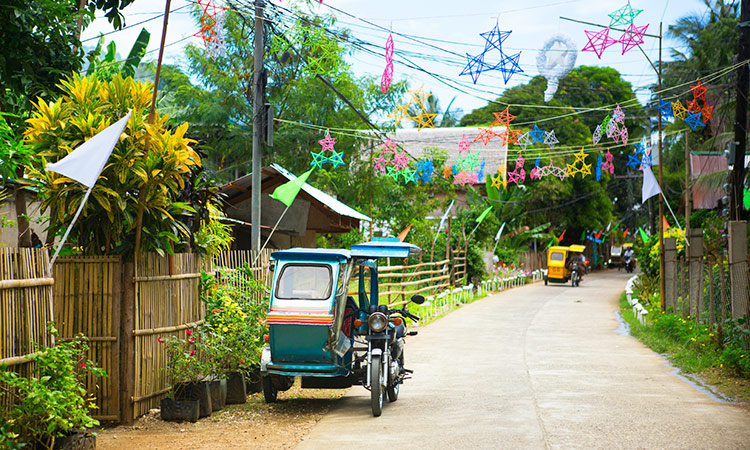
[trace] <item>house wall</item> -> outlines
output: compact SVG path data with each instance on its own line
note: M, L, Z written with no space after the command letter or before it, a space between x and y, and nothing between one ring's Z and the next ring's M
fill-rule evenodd
M18 241L18 236L17 219L15 207L15 199L12 197L0 205L0 247L8 247L10 248L17 247ZM40 223L41 212L40 211L41 206L39 202L33 201L27 205L27 213L30 218L30 225L32 232L36 234L42 242L46 237L46 230L45 232L46 223Z

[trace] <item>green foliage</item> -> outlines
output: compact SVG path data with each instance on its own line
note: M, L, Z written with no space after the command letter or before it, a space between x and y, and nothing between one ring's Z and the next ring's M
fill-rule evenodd
M102 369L96 368L93 362L85 359L88 346L85 337L80 335L71 340L58 343L56 346L40 349L32 356L35 366L33 375L27 378L21 376L5 367L0 367L0 415L5 423L0 430L0 443L8 446L2 448L20 448L21 444L51 449L55 438L71 431L96 426L100 423L90 416L89 409L96 407L93 397L88 395L83 382L86 376L90 374L97 377L106 375ZM50 325L50 331L57 336L56 330Z
M159 342L165 345L167 357L167 365L165 369L167 377L168 383L172 385L183 383L190 383L200 381L210 373L211 369L210 364L200 357L206 344L201 340L201 334L193 330L188 329L186 332L186 337L170 336L165 339L159 337ZM170 396L174 395L174 389L169 392Z
M264 291L263 282L256 281L248 265L236 271L219 270L219 278L202 273L200 285L201 299L206 305L207 312L202 330L207 353L213 365L212 369L213 375L222 375L238 371L249 372L259 367L261 350L265 344L263 337L267 332L265 321L268 308L268 300L258 301L253 298Z
M104 43L104 35L100 36L96 48L87 55L89 65L85 75L90 76L96 74L100 79L108 81L112 79L118 73L124 78L133 77L146 51L150 38L150 34L144 27L132 47L127 58L121 61L117 61L116 56L116 45L114 41L110 42L107 46L107 52L100 60L98 59L101 54Z
M23 171L24 165L30 164L35 155L31 150L24 142L21 136L17 135L7 122L5 118L6 114L0 113L0 187L7 187L13 183L18 183L24 181L17 175Z
M77 74L61 83L62 96L51 104L39 98L25 134L26 141L37 157L27 169L29 177L36 183L43 210L51 210L50 227L53 233L69 222L86 192L80 184L66 177L44 169L46 163L58 161L86 140L121 118L131 109L132 114L123 136L116 145L91 194L70 238L88 254L132 254L139 206L143 204L142 249L162 254L172 252L172 244L188 237L191 231L184 222L177 220L176 216L195 213L193 206L182 198L193 169L201 164L200 156L191 148L192 140L186 137L188 126L186 122L170 131L166 126L168 118L156 114L152 125L146 119L151 97L151 84L135 82L132 78L123 79L118 73L111 81L103 81L94 76L81 78Z
M736 320L728 319L725 323L724 332L723 347L721 357L722 364L735 371L738 375L746 378L750 378L750 331L747 318L741 318Z

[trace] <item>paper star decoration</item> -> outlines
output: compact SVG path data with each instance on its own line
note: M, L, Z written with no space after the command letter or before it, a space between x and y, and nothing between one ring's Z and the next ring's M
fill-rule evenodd
M518 185L524 183L526 177L526 173L523 167L525 160L522 155L519 155L515 161L515 169L507 174L508 182L512 182Z
M479 152L469 152L464 156L459 156L456 160L456 165L462 170L472 171L476 168L479 163Z
M324 152L330 150L330 151L334 151L334 146L336 143L336 139L331 137L330 135L327 131L324 139L318 141L319 143L322 147L321 152Z
M535 167L531 169L530 174L530 178L533 180L537 180L541 179L540 170L540 158L536 158L535 165Z
M490 128L480 128L479 130L479 134L473 141L473 142L477 142L481 141L485 145L494 137L497 135L493 132L492 127L488 127Z
M629 153L628 157L628 161L626 164L628 167L637 168L641 163L640 159L638 158L638 154L633 155Z
M571 164L567 164L567 175L574 178L577 173L581 174L583 178L591 174L591 164L586 164L585 161L588 155L587 156L582 148L581 151L575 154L575 161Z
M620 131L620 139L623 145L627 145L628 140L629 138L629 134L627 128L623 125Z
M472 143L472 142L466 139L465 134L462 136L462 140L457 143L459 147L459 154L463 153L464 152L468 152Z
M531 144L531 139L528 132L520 135L519 136L517 140L517 144L525 151L527 147L527 146Z
M545 137L545 131L541 130L535 123L533 130L529 132L528 133L531 138L532 142L532 144L540 142L543 142Z
M442 173L445 178L450 178L453 174L452 167L450 166L444 166Z
M486 41L484 50L479 55L473 56L467 53L467 64L459 75L470 75L475 85L482 72L494 70L501 72L506 85L514 73L524 72L520 67L519 62L521 51L513 55L507 55L502 48L502 44L507 38L512 31L500 31L497 23L492 30L480 34ZM499 57L498 61L495 65L486 63L485 59L488 53L498 53Z
M610 120L607 125L606 134L608 138L612 138L615 142L619 142L619 140L621 133L618 123L613 120Z
M686 124L688 124L694 132L698 127L706 126L701 119L701 112L692 112L688 111L684 120Z
M690 86L692 92L695 100L700 99L704 100L705 102L705 93L706 93L708 89L702 85L702 81L698 78L696 86Z
M477 183L477 178L475 173L466 170L462 170L455 176L453 184L456 185L460 185L464 187L468 184L473 184Z
M417 108L417 114L413 116L409 116L409 118L417 123L418 131L425 127L434 128L434 124L433 121L437 114L427 112L425 106L432 95L432 93L423 93L421 86L418 90L410 92L413 101L409 102Z
M683 104L679 101L679 100L671 103L674 117L679 118L684 120L685 119L685 115L687 111Z
M622 53L623 55L628 51L637 46L644 43L643 37L649 25L638 27L631 23L626 30L619 40L622 46Z
M672 106L670 102L665 102L660 96L659 101L658 109L661 114L663 119L667 120L673 117L674 117L672 110Z
M607 15L611 18L610 27L621 25L628 25L632 24L636 16L638 16L643 10L633 9L628 1L628 3L619 9Z
M510 143L518 143L518 139L521 131L515 130L511 130L510 128L506 128L500 133L494 135L498 137L503 141L503 145L507 145Z
M555 135L554 130L547 132L545 132L544 137L544 144L548 145L551 150L559 141Z
M501 163L498 169L498 174L492 178L492 186L498 189L506 189L508 182L506 174L506 170L505 163Z
M613 155L609 152L611 151L607 150L607 154L605 156L605 160L602 164L602 169L604 172L608 172L612 175L614 174L614 170Z
M401 174L404 178L404 182L407 184L410 182L414 182L416 185L416 179L417 171L415 170L410 170L408 169L401 172Z
M217 6L213 0L198 0L199 7L202 9L200 20L201 26L201 30L193 35L203 39L205 47L208 49L217 44L220 39L223 41L223 32L222 28L223 20L223 14L226 9Z
M310 165L315 167L319 169L321 169L323 165L327 162L328 162L328 158L324 155L322 151L317 153L315 152L311 152L312 157L313 155L313 160Z
M588 42L582 51L593 51L600 60L605 49L617 43L617 40L611 39L609 35L610 28L605 28L597 32L585 30L588 40Z
M398 181L398 179L400 172L395 166L391 165L390 164L387 168L387 176L391 178L396 181Z
M509 113L509 106L504 111L500 112L493 112L495 119L492 126L508 126L510 122L514 120L517 117Z
M393 111L387 116L393 118L396 125L400 126L402 120L410 118L408 111L408 107L412 104L409 103L401 105L396 105Z
M486 161L483 157L481 164L479 168L476 172L478 182L483 182L484 176L484 171L486 163Z
M338 168L338 167L346 164L343 160L343 152L336 152L334 149L330 152L332 153L331 157L328 158L328 162L332 164L334 169Z
M549 176L553 176L557 177L562 181L568 175L565 169L556 166L550 163L550 165L541 167L539 173L541 177Z
M392 61L394 46L392 35L389 34L386 44L385 50L386 66L383 74L381 80L381 90L382 94L386 94L389 88L392 81L393 75L393 59Z
M710 105L706 104L705 104L701 110L702 117L704 123L711 119L712 117L712 111L714 107Z
M623 123L625 115L621 108L619 104L618 103L612 115L612 120L617 123Z
M374 164L373 169L376 174L384 175L386 172L386 167L388 163L388 162L383 155L381 155L372 159Z
M385 143L380 144L382 148L382 153L383 157L385 157L389 154L395 156L398 144L394 142L389 138Z
M391 162L396 169L400 171L406 169L408 166L408 156L405 152L401 152L401 153L396 154Z
M598 124L592 136L592 141L593 145L597 145L600 142L601 138L601 132L602 128L600 124Z
M597 160L596 170L595 174L597 182L598 181L600 181L602 172L602 159L601 154L599 154Z

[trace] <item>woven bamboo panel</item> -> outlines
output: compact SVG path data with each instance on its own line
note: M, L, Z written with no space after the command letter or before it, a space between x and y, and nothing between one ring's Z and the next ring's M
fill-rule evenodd
M58 258L53 267L55 283L53 291L55 320L61 339L69 339L81 333L89 339L89 351L87 357L99 367L105 370L108 376L101 378L88 377L86 384L89 393L95 395L97 408L93 413L94 417L108 421L119 413L119 380L119 350L118 346L121 285L121 261L119 256L71 256Z

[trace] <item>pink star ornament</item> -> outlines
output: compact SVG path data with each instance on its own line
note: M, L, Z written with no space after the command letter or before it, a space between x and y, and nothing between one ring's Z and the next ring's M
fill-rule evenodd
M588 40L588 42L582 51L593 51L600 60L604 50L618 42L618 41L610 38L609 35L610 28L605 28L598 32L585 30Z
M622 36L619 40L622 46L622 53L623 55L628 51L637 46L644 43L643 36L648 28L649 24L641 27L638 27L631 23L626 30Z

